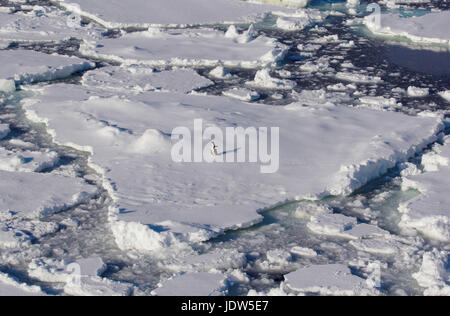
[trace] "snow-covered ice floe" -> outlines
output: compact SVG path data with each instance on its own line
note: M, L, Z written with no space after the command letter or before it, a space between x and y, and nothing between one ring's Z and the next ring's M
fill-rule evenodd
M448 137L444 146L436 145L433 151L423 156L422 163L425 169L424 173L407 177L403 179L403 188L406 190L411 188L420 191L420 195L401 205L399 210L402 214L400 225L404 229L409 230L413 229L430 238L445 242L450 242L450 204L448 190L450 183L450 140Z
M6 171L29 172L39 172L47 168L54 166L57 162L59 158L55 152L35 152L31 151L19 152L14 152L10 151L0 148L0 170Z
M414 42L450 45L450 26L449 22L450 18L450 11L443 11L439 12L433 12L422 16L414 17L403 17L399 14L391 13L381 15L380 20L380 24L376 23L379 22L371 16L365 17L364 22L371 32L378 35L391 36L400 36L405 37Z
M339 264L332 264L328 265L316 265L300 269L285 276L286 286L292 291L306 294L335 295L375 295L379 292L364 279L358 276L352 274L350 269L348 266Z
M81 27L80 22L77 28L73 26L68 21L68 16L66 12L53 8L40 6L28 13L18 12L14 14L0 13L0 40L7 42L32 42L36 41L43 42L53 42L65 40L71 38L95 39L100 37L100 32L89 27Z
M0 213L11 213L15 216L31 219L50 215L91 199L96 192L96 187L85 184L81 180L52 174L44 174L25 172L14 172L0 171L0 193L2 197L0 200Z
M253 3L237 0L192 0L188 1L182 0L129 0L125 2L120 0L56 0L64 7L70 10L78 13L95 21L108 28L131 27L172 26L182 27L206 24L255 22L262 20L269 12L281 9L277 6Z
M384 173L398 163L403 162L436 140L440 131L444 128L441 117L410 117L402 114L334 106L293 104L283 107L243 103L235 99L211 96L150 92L120 96L111 91L71 85L58 84L36 90L36 95L23 101L29 119L46 123L56 142L92 153L89 164L104 176L104 185L116 202L111 206L111 225L119 248L155 251L171 246L177 250L189 243L204 241L225 231L253 225L263 219L257 212L285 201L307 198L318 198L328 195L346 195ZM202 118L204 128L215 126L225 130L226 127L280 127L279 171L272 174L261 174L261 168L273 168L277 163L276 156L262 164L255 163L175 163L171 158L171 135L174 128L183 127L192 131L194 127L194 120ZM235 147L228 150L219 144L219 151L224 159L233 158L240 149ZM202 139L201 144L206 145L211 139Z
M268 89L291 90L298 84L294 81L283 79L279 79L271 77L269 69L265 68L266 69L259 70L256 74L253 81L247 82L246 84L252 87Z
M45 294L40 287L36 286L30 286L26 284L18 282L18 281L5 274L0 272L0 296L44 296Z
M188 93L195 89L206 87L215 84L207 78L201 76L193 70L189 69L179 69L171 71L167 71L157 72L150 68L140 67L130 67L105 67L93 70L88 72L83 76L82 81L83 85L94 88L99 87L113 91L119 91L123 93L150 91L169 91L181 93Z
M210 29L186 30L181 31L173 30L151 30L143 32L129 33L119 38L113 39L105 39L98 42L85 42L80 49L82 53L88 56L110 60L126 64L135 64L153 66L217 66L222 65L249 68L268 65L281 59L285 56L289 47L264 36L255 37L253 27L239 35L232 25L227 33Z
M30 83L40 81L45 81L58 79L67 77L76 72L86 70L94 67L94 64L75 57L70 57L54 55L50 55L33 51L24 50L8 50L6 51L0 51L0 59L2 63L2 67L0 69L0 79L7 80L14 80L17 84Z
M254 91L244 88L233 88L233 89L225 91L222 94L225 96L237 99L243 101L248 101L246 102L258 100L260 98L260 94L258 92Z
M271 4L280 5L284 5L293 7L297 7L302 8L307 6L311 1L312 0L251 0L251 2L258 2Z
M278 16L276 23L276 26L281 29L288 31L299 31L318 22L322 22L327 16L327 14L315 9L306 9L293 12L272 12Z
M226 282L226 276L219 273L212 273L201 272L197 273L187 273L176 276L162 284L161 283L159 288L153 291L153 294L159 296L221 296L226 294L227 287Z
M106 265L100 257L91 257L72 261L59 261L55 259L50 259L46 258L40 259L35 259L29 264L28 271L29 275L34 278L43 282L60 283L65 284L64 291L67 295L80 296L130 296L133 290L133 286L129 284L110 280L101 276L106 270Z

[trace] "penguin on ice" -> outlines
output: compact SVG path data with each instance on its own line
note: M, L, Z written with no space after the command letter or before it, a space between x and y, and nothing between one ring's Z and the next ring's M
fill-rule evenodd
M212 143L211 152L213 156L217 156L218 154L218 147L215 143L214 141L210 142Z

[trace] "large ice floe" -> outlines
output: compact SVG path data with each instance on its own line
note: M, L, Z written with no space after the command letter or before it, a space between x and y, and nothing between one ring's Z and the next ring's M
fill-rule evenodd
M447 138L444 146L436 145L433 151L425 155L422 159L422 163L424 167L424 173L407 177L403 179L403 187L405 190L410 189L417 189L421 194L400 206L400 211L402 215L400 226L407 230L414 230L419 232L427 237L448 243L450 240L450 213L449 198L447 191L449 186L450 164L450 139Z
M129 33L117 39L105 39L98 42L85 42L81 48L81 52L86 55L127 64L136 64L154 66L216 66L220 65L231 66L238 66L247 68L267 65L283 58L289 47L265 36L256 37L252 26L246 32L239 34L233 25L226 33L210 29L187 30L181 31L152 29L142 32Z
M31 12L18 12L13 14L0 12L0 40L7 42L31 42L40 41L38 42L60 41L72 38L80 38L91 39L99 38L100 32L91 26L82 27L79 20L77 25L70 21L66 12L55 8L35 6Z
M13 50L8 50L4 51L0 51L0 59L2 62L2 66L0 69L0 80L4 80L20 84L33 82L53 80L67 77L74 73L92 68L94 65L90 62L74 57L70 57L54 55L50 55L33 51Z
M55 0L67 9L78 13L95 21L108 28L127 27L133 26L138 27L163 26L190 26L204 24L229 23L250 22L261 20L269 13L274 10L279 10L279 7L262 4L258 4L237 0L154 0L150 1L144 0L132 0L125 2L118 0L100 0L96 1L84 0Z
M443 11L441 12L434 12L423 15L414 17L403 17L399 14L393 13L382 14L379 21L371 16L366 17L364 20L365 25L375 34L387 36L398 36L405 37L415 42L450 45L450 25L448 21L450 20L450 11Z
M107 89L58 84L35 90L36 94L23 102L29 119L45 123L56 142L91 153L90 163L104 178L104 184L115 201L111 208L111 224L118 246L125 250L155 251L170 247L177 249L191 243L204 241L225 231L255 224L263 218L257 212L290 200L348 194L412 156L437 139L437 134L444 128L440 116L410 117L402 114L334 106L293 104L283 107L243 103L238 100L220 97L171 93L149 92L119 96ZM260 163L176 163L171 158L173 128L186 126L185 132L194 130L195 119L203 119L203 128L217 127L225 131L225 127L279 127L279 161L275 156ZM217 139L219 160L223 157L225 161L247 148L223 145ZM200 134L195 146L206 146L208 153L211 139L202 135L197 123L194 136ZM270 174L260 172L276 168L279 163L279 172ZM158 255L171 255L167 249Z

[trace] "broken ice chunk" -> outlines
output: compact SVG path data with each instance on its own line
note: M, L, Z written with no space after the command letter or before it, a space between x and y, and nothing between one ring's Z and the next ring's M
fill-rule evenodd
M419 272L412 275L418 282L421 287L425 288L424 295L431 296L450 296L450 285L449 272L446 268L448 258L448 254L443 251L440 251L434 248L431 252L427 252L423 255L423 259L421 267Z
M9 93L10 93L16 90L16 86L14 80L10 80L0 79L0 92Z
M409 97L425 97L429 95L429 88L422 88L411 86L407 88L407 93Z
M293 89L297 84L293 81L285 79L279 79L271 77L269 69L262 69L257 72L253 81L245 83L250 86L255 87L270 89L289 90Z
M9 125L5 124L0 124L0 140L4 139L10 132L10 128Z
M255 91L243 88L234 88L230 90L228 90L223 92L223 95L226 96L240 100L246 102L255 101L259 99L260 98L260 94Z

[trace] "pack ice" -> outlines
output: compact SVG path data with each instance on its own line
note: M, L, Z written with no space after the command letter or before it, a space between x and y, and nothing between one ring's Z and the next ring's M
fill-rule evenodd
M143 32L128 33L118 39L107 39L97 42L85 42L80 49L82 53L88 56L115 61L120 63L156 66L216 66L220 65L231 66L237 66L247 68L267 65L283 58L289 47L264 36L255 37L253 26L240 35L233 25L226 33L210 29L186 30L163 30L153 29Z
M289 200L348 194L410 157L437 139L437 135L443 128L441 117L412 117L397 113L334 106L293 104L285 107L276 107L260 104L248 104L229 98L171 93L147 92L117 96L114 92L86 87L59 84L37 90L35 96L24 101L28 117L33 120L46 123L56 142L91 152L90 164L104 176L104 185L116 202L110 208L112 229L119 248L146 251L156 251L169 246L178 249L188 243L204 241L227 230L248 226L260 221L259 211ZM279 172L271 174L262 174L259 163L174 163L171 158L171 133L175 127L185 127L192 132L195 119L203 118L203 127L280 127L280 149ZM228 152L219 147L224 156L233 155L239 148ZM200 138L200 142L205 145L211 140Z
M75 12L77 12L95 21L108 28L126 27L175 26L190 26L204 24L254 22L263 19L267 14L274 10L278 10L281 8L274 6L251 3L238 0L154 0L150 1L144 0L130 0L126 2L118 0L99 0L95 1L87 0L56 0L64 7Z
M0 59L2 62L2 66L0 69L0 80L10 80L20 84L41 81L53 80L67 77L76 72L92 68L94 65L90 62L85 61L75 57L70 57L55 55L50 55L33 51L15 50L7 50L5 51L0 51Z
M441 12L433 12L422 16L408 17L403 17L399 14L391 13L381 15L380 21L379 25L372 15L367 17L363 20L365 24L374 34L392 36L403 36L414 42L430 43L450 45L450 25L448 21L450 20L450 11L443 11Z

